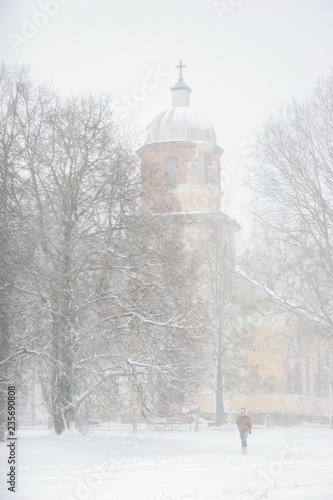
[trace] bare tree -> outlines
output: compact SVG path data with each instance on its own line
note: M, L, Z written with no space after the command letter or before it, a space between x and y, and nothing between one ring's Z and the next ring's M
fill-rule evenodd
M14 78L9 89L16 88L19 105L14 115L10 107L6 108L18 124L12 147L14 161L9 176L11 197L5 200L4 207L11 210L10 223L15 251L12 257L14 272L13 286L16 308L15 327L19 333L10 340L14 362L28 365L37 371L46 407L52 418L57 435L77 424L82 416L91 416L90 406L97 404L106 411L116 406L120 412L124 405L136 405L144 414L160 411L168 396L169 408L173 401L188 400L197 380L198 343L202 340L200 314L196 311L189 292L193 273L190 263L183 257L183 247L178 223L142 205L143 189L142 175L130 141L120 134L113 120L109 97L103 95L61 99L45 86L36 86L26 77L18 87Z
M77 413L84 396L95 388L96 382L91 371L91 384L86 370L81 369L89 364L81 361L96 354L96 340L91 341L94 315L101 299L99 287L104 270L103 255L120 229L119 222L138 195L138 174L137 161L118 140L113 122L108 97L73 98L63 101L46 93L44 89L38 89L36 94L26 99L26 126L23 130L19 147L21 192L20 206L24 212L24 217L21 221L21 234L27 235L23 246L26 259L20 286L25 293L28 302L34 302L36 315L35 321L41 327L36 336L37 351L43 362L44 374L41 378L53 417L55 429L58 434L77 422ZM32 354L31 336L28 336L26 353ZM30 321L33 311L30 306Z
M247 181L254 195L249 208L254 220L254 232L248 266L259 281L270 288L283 300L307 312L330 327L333 323L333 305L331 292L333 283L332 241L333 233L333 179L332 170L333 148L333 73L326 78L319 81L311 98L301 104L295 101L278 115L273 116L258 135L252 151L251 174Z
M20 130L19 110L22 105L21 90L28 78L26 68L10 68L2 64L0 71L0 252L1 256L0 267L0 368L1 372L0 381L0 435L4 435L7 424L5 399L6 395L6 386L15 384L14 373L10 362L15 354L12 345L13 319L17 313L13 306L13 277L14 269L12 263L15 250L14 237L15 226L12 219L13 215L11 201L14 195L13 186L14 182L15 148L15 142Z

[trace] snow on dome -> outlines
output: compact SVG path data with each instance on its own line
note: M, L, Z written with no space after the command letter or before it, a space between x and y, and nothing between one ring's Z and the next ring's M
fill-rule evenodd
M146 130L145 145L157 143L174 141L181 142L191 142L207 144L217 146L214 128L211 123L203 114L198 111L188 107L178 106L169 109L159 114L148 126Z

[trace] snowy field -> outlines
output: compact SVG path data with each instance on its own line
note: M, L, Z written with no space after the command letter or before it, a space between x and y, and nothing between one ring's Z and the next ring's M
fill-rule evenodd
M9 471L7 442L0 444L0 498L18 500L174 500L183 499L250 500L254 499L287 500L333 500L333 430L322 428L301 428L290 428L254 429L248 440L249 455L242 455L239 437L236 429L200 432L161 433L117 435L109 433L103 435L85 436L69 434L58 437L50 435L45 431L22 431L18 435L16 451L18 463L15 493L7 491L6 475Z

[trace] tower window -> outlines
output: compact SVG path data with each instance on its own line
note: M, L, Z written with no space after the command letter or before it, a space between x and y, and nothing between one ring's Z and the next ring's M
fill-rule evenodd
M207 181L207 170L205 162L206 161L202 158L198 161L197 166L197 182L198 186L205 186Z
M291 342L288 347L288 385L289 393L294 394L299 393L300 388L299 371L298 358L297 360L296 351L294 346Z
M178 186L178 161L176 157L168 157L166 161L166 170L167 180L168 186L175 188Z

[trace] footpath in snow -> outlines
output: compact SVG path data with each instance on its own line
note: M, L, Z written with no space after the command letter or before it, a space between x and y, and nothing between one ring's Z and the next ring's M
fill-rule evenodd
M254 429L248 440L249 454L242 455L238 433L235 429L200 432L161 433L117 435L106 434L93 436L85 436L68 434L58 437L39 431L23 431L19 433L16 449L17 460L15 493L8 491L7 476L9 471L7 443L0 443L0 500L176 500L180 499L249 500L263 499L276 500L333 500L333 430L322 428L273 428L269 429Z

